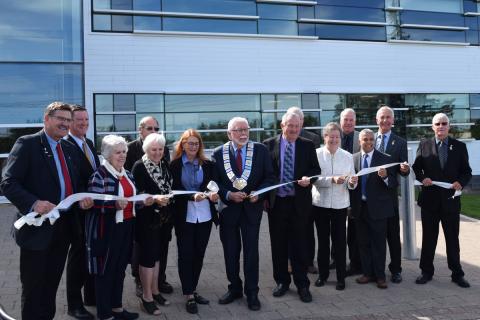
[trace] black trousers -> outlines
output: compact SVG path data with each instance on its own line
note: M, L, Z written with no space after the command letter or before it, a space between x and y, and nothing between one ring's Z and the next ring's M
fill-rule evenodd
M364 275L378 280L385 279L386 240L387 219L371 219L368 210L368 206L366 202L362 201L360 216L356 221L355 225L357 229L357 236L362 266L362 270Z
M336 271L337 281L344 281L346 274L346 217L347 209L337 209L325 208L313 206L312 213L315 217L318 241L318 252L317 256L318 261L319 277L324 280L327 280L329 276L330 252L330 236L335 247L334 256L336 264Z
M77 309L83 306L83 302L81 290L83 286L85 301L91 304L95 304L95 293L94 280L93 276L88 273L86 256L85 235L84 231L85 225L85 218L83 213L76 212L71 220L71 233L72 237L71 246L68 253L66 275L66 286L68 309L72 310Z
M307 247L308 245L307 254L308 254L307 261L308 266L314 266L315 254L316 243L315 238L315 228L316 222L313 214L311 216L307 225L306 234L307 232ZM317 235L318 233L318 228L317 230ZM317 262L318 260L318 255L317 257Z
M23 320L49 320L54 319L56 308L56 295L59 284L64 268L70 242L69 226L66 215L61 215L54 225L54 232L50 245L44 250L34 250L20 249L20 279L22 284L21 313ZM43 223L49 223L48 221Z
M422 208L421 212L422 226L422 245L420 263L420 268L423 273L433 276L434 272L434 264L433 264L438 237L439 229L439 224L441 222L445 238L448 268L452 271L452 279L456 279L465 276L460 263L459 228L459 213L452 212L448 212L444 210L436 211L432 211Z
M288 271L289 247L290 249L290 260L292 268L293 280L297 288L302 288L309 287L310 282L307 276L308 260L306 231L310 213L301 212L297 212L295 205L294 197L276 197L275 204L272 210L268 213L272 255L273 273L274 279L277 284L281 284L289 285L291 282L291 277Z
M123 286L125 275L125 271L131 257L134 229L134 219L130 219L120 223L115 224L112 234L109 250L108 257L106 261L105 270L103 275L94 275L97 312L98 319L106 319L112 316L112 309L122 307Z
M395 208L395 216L387 218L387 241L389 249L390 255L390 262L388 266L391 273L399 273L402 271L401 264L402 253L400 235L400 227L399 210L398 203L396 203Z
M358 271L362 270L357 238L356 232L355 221L357 220L352 217L348 217L347 232L347 238L348 252L350 263L350 269L353 270Z
M220 237L223 247L227 278L230 283L228 287L230 291L237 293L242 293L242 281L239 276L240 268L240 254L243 245L243 266L245 282L243 290L245 294L258 294L259 289L258 285L259 273L259 258L258 247L260 223L256 224L249 223L244 213L241 213L239 224L230 224L220 220Z
M176 226L178 257L178 267L179 275L182 286L183 295L192 295L196 290L203 265L204 256L210 236L212 225L212 220L201 223L186 223L186 222Z

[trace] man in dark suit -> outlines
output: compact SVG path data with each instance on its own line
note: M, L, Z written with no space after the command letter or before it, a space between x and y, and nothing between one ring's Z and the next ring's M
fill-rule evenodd
M1 186L3 193L18 209L21 216L33 211L41 215L48 213L62 200L69 195L82 190L79 180L79 170L75 165L78 161L78 153L72 144L62 138L67 135L72 116L70 105L60 102L52 102L44 111L44 129L37 133L21 137L17 140L10 153L3 175ZM48 219L39 227L25 225L19 230L15 231L15 239L20 248L20 278L22 285L22 319L53 319L56 311L55 300L58 287L63 271L71 239L70 230L71 209L60 216L52 226ZM79 202L79 208L88 210L93 204L92 198L86 198Z
M449 128L449 118L444 113L438 113L433 117L432 128L435 134L435 138L424 139L420 142L413 168L417 180L422 182L423 186L418 198L418 204L421 208L422 228L422 246L420 262L421 275L416 280L416 284L424 284L432 279L434 272L434 267L433 263L439 230L439 223L441 222L446 242L446 247L448 266L452 273L451 280L461 287L466 288L471 286L465 279L460 261L459 230L459 215L461 207L460 196L453 197L454 193L463 189L469 182L472 176L466 144L448 136ZM446 189L433 185L432 181L452 183L451 189Z
M383 289L387 288L385 273L387 219L395 215L394 205L394 201L391 190L397 186L397 180L394 170L380 168L375 172L359 177L359 184L356 189L352 192L351 204L357 230L357 238L361 259L363 275L355 280L360 284L365 284L372 281L376 281L378 288ZM379 166L391 163L389 156L374 149L374 133L369 129L363 129L359 135L361 151L353 155L355 171L358 172L362 169Z
M340 125L342 130L341 135L341 144L342 148L352 154L356 153L360 151L359 136L359 132L355 131L356 121L356 114L354 110L350 108L345 108L340 114ZM351 212L351 207L349 207L347 211L348 220L347 231L347 241L349 257L350 262L346 272L346 276L350 276L362 273L360 257L356 235L355 220Z
M95 295L94 280L92 276L88 274L86 263L85 228L85 217L82 211L77 210L73 215L71 220L72 224L72 243L68 254L67 263L66 283L67 291L68 314L73 317L79 319L94 319L93 315L84 308L84 301L86 305L95 305ZM77 164L81 169L82 175L80 181L86 191L89 178L100 164L97 152L92 141L85 137L89 127L89 116L87 111L84 107L77 105L72 105L72 122L70 126L70 131L66 138L69 141L74 145L81 156L79 158L81 162ZM84 290L84 300L82 300L81 290L83 286Z
M297 114L287 113L283 115L281 125L283 134L263 141L269 151L275 174L280 182L296 181L296 183L287 185L271 193L268 213L269 219L269 225L272 253L273 275L277 285L273 292L274 297L283 296L289 288L291 277L288 271L289 248L293 277L301 302L311 302L312 298L309 288L310 283L307 274L308 260L308 242L306 232L308 224L311 219L312 196L311 191L311 182L309 177L320 174L320 169L313 142L299 136L301 128L301 123Z
M394 123L394 110L385 105L379 108L376 115L376 120L378 127L378 131L375 135L375 148L381 152L390 155L391 162L402 162L399 166L394 167L399 175L404 177L408 176L410 172L410 168L408 164L408 158L407 141L391 131L392 126ZM391 281L394 283L399 283L402 281L401 270L401 260L402 254L400 236L400 227L399 208L397 188L390 190L394 199L395 211L395 215L387 219L387 241L389 249L391 262L388 267L391 273Z
M265 194L253 197L249 196L250 192L270 186L274 181L272 166L267 149L261 144L249 142L249 127L248 122L245 118L235 117L228 122L228 132L229 142L215 149L212 159L215 163L216 180L219 187L219 195L222 203L219 209L220 237L223 246L227 277L229 282L228 292L219 299L219 304L227 304L243 296L242 291L242 282L239 276L240 251L243 245L243 261L245 281L243 291L247 297L248 308L255 311L260 309L261 305L258 299L259 255L258 250L259 232L263 209L263 198Z

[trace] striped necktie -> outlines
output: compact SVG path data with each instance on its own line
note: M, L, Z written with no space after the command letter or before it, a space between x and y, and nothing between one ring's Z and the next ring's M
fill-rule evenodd
M379 136L381 140L380 145L378 149L380 152L384 153L385 151L385 136L384 134L380 134L380 136Z
M289 182L293 180L294 171L293 164L293 147L291 143L287 142L285 149L283 163L283 172L282 183ZM289 184L282 187L285 193L289 193L293 190L294 186L293 184Z
M92 158L88 149L87 143L84 139L82 143L82 148L85 155L91 166L95 171L96 168L95 162Z

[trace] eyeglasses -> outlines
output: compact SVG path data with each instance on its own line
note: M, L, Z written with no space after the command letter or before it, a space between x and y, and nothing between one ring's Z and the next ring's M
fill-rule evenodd
M70 118L66 118L61 116L51 115L48 117L56 118L58 121L63 122L71 123L72 121L72 119Z
M148 127L144 127L144 129L146 129L148 131L153 131L151 130L158 132L160 128L159 127L155 127L149 126Z
M442 125L443 126L447 126L448 124L448 122L437 122L439 123L434 123L434 125L438 127L438 126Z
M200 146L200 143L198 142L186 142L187 145L191 147L196 147Z
M242 129L234 129L230 130L231 132L240 133L246 133L248 132L250 128L246 128Z

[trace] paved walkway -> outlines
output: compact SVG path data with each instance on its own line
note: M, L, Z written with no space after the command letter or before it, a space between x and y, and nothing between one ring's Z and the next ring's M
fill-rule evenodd
M307 319L351 320L370 319L417 319L421 320L440 319L480 319L480 222L462 218L461 227L461 256L464 269L472 288L463 289L451 283L445 255L444 238L440 235L436 259L437 270L434 279L429 284L421 286L413 283L419 272L418 261L403 260L403 282L399 284L388 283L388 290L381 290L372 285L357 285L352 277L347 278L345 292L335 291L335 276L333 272L330 281L322 288L311 287L314 302L307 304L300 302L294 289L283 297L275 298L270 294L273 287L270 247L266 215L262 222L260 241L260 292L259 297L262 304L261 312L248 311L245 299L239 300L227 306L218 305L217 300L226 290L227 283L225 274L222 249L217 230L213 229L198 290L201 294L211 300L210 306L199 306L199 315L191 315L185 312L176 265L176 248L175 241L171 242L167 274L168 281L174 286L174 294L166 295L172 304L161 309L163 314L157 317L141 314L141 319ZM9 232L15 209L9 205L0 205L0 302L8 312L19 319L20 309L19 250L10 236ZM127 309L140 312L138 300L135 296L132 278L128 272L125 282L124 303ZM57 297L57 319L71 319L66 313L65 282L63 277ZM417 245L421 244L421 226L417 220ZM315 282L315 275L310 275L311 282Z

